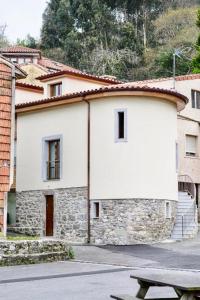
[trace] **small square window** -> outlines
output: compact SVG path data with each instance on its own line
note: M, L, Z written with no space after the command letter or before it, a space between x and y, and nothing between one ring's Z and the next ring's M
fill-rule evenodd
M62 84L60 81L59 83L53 84L50 85L50 96L53 97L62 95Z

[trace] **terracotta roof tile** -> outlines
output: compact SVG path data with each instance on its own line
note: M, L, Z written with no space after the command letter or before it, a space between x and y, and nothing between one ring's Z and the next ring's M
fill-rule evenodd
M41 66L46 68L49 69L57 71L69 70L70 71L79 71L79 70L72 67L50 59L42 56L40 60L38 60L38 64Z
M17 80L16 85L16 87L28 88L37 90L43 92L44 88L41 86L35 85L30 83L18 82Z
M42 104L56 102L61 100L72 99L78 97L82 97L90 95L99 94L106 92L129 91L137 91L152 92L165 94L172 95L178 97L184 101L186 104L188 101L187 97L175 91L159 88L153 87L149 87L145 85L143 86L138 86L131 84L119 84L117 85L113 85L105 86L95 89L86 90L73 93L70 93L60 96L37 100L33 102L29 101L31 102L21 103L16 105L16 109L18 109L26 107L35 106L39 104Z
M97 81L104 83L113 84L120 84L123 82L121 81L109 78L105 78L98 76L89 74L84 72L71 70L61 70L63 71L53 72L48 74L42 75L36 78L37 79L42 81L43 80L49 79L60 76L65 75L69 75L78 77L85 78Z
M136 85L152 83L156 82L160 82L164 81L173 80L173 77L163 77L163 78L147 79L147 80L131 82L131 84L136 84ZM177 76L175 77L176 81L192 80L199 79L200 79L200 74L186 74L188 75L183 75Z
M8 47L0 48L0 53L39 53L40 55L41 51L40 50L26 47L20 46L10 46L12 47Z

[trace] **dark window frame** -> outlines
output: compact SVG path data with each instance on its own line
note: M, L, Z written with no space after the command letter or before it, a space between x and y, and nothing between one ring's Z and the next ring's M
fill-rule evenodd
M191 92L191 102L192 108L196 109L200 109L200 91L198 90L196 90L192 89Z
M60 152L61 146L60 139L56 139L54 140L50 140L46 141L47 143L48 151L47 155L48 155L46 163L47 171L47 180L51 180L60 179ZM51 149L52 145L55 146L55 150L54 154L50 151L52 151ZM53 154L55 157L55 159L53 161L52 156Z
M58 83L50 84L50 95L51 97L60 96L62 95L62 82L56 82ZM58 93L57 90L57 86L58 88Z

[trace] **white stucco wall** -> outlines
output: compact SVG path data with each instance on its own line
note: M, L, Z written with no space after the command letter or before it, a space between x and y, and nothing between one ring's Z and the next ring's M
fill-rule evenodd
M123 97L116 99L110 99L98 100L91 102L91 161L91 199L141 198L170 199L177 199L177 180L175 156L175 144L177 137L177 130L176 107L174 104L160 100L160 101L149 98L140 98ZM114 109L127 109L127 142L120 142L116 143L114 140Z
M179 169L178 173L181 175L189 175L192 179L194 183L200 183L200 128L198 122L193 122L189 120L182 120L178 119L178 131L179 165ZM188 97L189 101L184 110L183 110L178 114L195 120L200 121L200 109L192 108L191 97L191 91L192 89L200 91L200 79L193 79L195 80L190 80L176 81L175 87L178 92L183 94ZM198 147L197 148L197 157L187 157L185 154L186 134L197 136ZM173 86L173 80L167 80L163 81L148 83L149 86L154 86L162 88L166 88L171 89Z
M44 94L45 98L50 97L50 85L53 84L57 83L62 82L62 94L64 94L86 90L101 87L99 86L107 85L105 84L91 81L87 80L80 79L73 77L68 76L70 77L62 76L64 77L52 80L47 81L49 82L44 82Z
M86 163L87 159L87 146L86 142L87 128L87 108L86 104L77 104L73 105L69 105L30 114L19 115L17 125L18 138L17 151L17 191L34 190L48 189L86 186L87 182L87 167ZM62 135L63 143L63 155L62 176L61 180L51 181L44 181L42 178L42 138L55 135Z
M192 80L188 80L176 81L175 86L176 91L184 95L189 99L189 103L186 105L185 109L180 112L181 115L192 118L196 120L200 121L200 109L198 109L192 108L191 97L191 91L192 89L200 91L200 79L194 79ZM173 80L171 79L172 80L167 80L149 83L147 85L149 86L153 86L168 89L172 89L173 87Z
M177 137L177 127L176 108L175 104L162 100L155 100L151 98L138 98L133 96L108 98L101 100L91 100L91 107L91 199L149 198L156 199L177 199L177 180L175 156L175 144ZM32 113L18 114L17 179L17 191L48 189L87 186L87 106L85 102L81 104L68 105ZM63 176L60 181L42 181L42 138L56 135L63 135ZM127 122L128 138L127 142L115 143L115 118L114 113L115 109L127 109Z
M15 104L25 103L35 101L33 100L38 100L44 98L44 95L41 93L25 90L21 89L17 87L16 86L15 95Z

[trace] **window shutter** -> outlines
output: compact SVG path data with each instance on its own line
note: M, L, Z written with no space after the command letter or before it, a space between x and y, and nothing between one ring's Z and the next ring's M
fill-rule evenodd
M186 135L186 152L188 153L192 153L196 154L196 136L188 135Z

